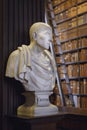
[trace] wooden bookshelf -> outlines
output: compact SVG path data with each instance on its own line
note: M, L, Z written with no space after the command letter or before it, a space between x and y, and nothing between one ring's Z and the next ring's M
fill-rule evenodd
M58 45L57 45L55 40L54 41L54 48L56 56L56 60L60 77L61 82L63 91L63 93L67 95L68 93L66 87L65 79L65 75L63 72L63 65L66 64L66 68L70 82L70 84L72 91L73 96L76 104L77 104L76 107L87 108L87 101L86 103L87 97L87 1L85 0L51 0L53 8L54 16L55 16L54 18L56 22L58 32L58 36L61 43L62 49L62 54L64 58L65 62L66 63L62 63L61 56L61 55L58 50ZM50 16L49 17L50 21L52 20ZM60 96L56 97L59 98L60 98ZM55 38L55 36L54 35L54 40ZM59 99L58 100L59 102ZM61 103L60 104L61 106Z

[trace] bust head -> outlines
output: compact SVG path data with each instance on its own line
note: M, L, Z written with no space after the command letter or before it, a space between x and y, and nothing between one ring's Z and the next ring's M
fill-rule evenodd
M34 23L31 27L30 30L29 34L30 32L30 39L31 41L35 41L37 44L46 49L50 48L49 47L49 41L53 40L52 39L52 27L51 29L50 25L47 24L42 22L36 22L38 23ZM31 43L32 45L32 42Z
M33 24L30 28L29 32L30 36L30 40L32 40L34 32L35 33L39 33L45 30L49 30L47 31L52 32L52 27L51 29L50 25L47 24L42 22L37 22Z

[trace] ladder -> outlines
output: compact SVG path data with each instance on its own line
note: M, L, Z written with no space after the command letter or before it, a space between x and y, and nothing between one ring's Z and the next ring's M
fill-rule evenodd
M58 32L57 25L55 20L55 16L53 10L52 1L51 0L47 0L45 4L46 4L45 15L45 22L48 23L49 23L50 19L51 21L52 27L53 27L53 31L56 42L58 49L58 51L62 62L61 66L62 65L63 70L62 70L65 77L66 78L64 78L66 86L65 84L66 88L67 87L69 99L71 102L72 106L75 106L73 98L72 91L70 86L70 82L67 72L65 61L63 55L63 53L60 41L58 37ZM66 103L64 94L62 89L60 75L59 77L58 66L57 68L58 65L56 61L56 55L54 50L54 46L55 45L51 44L51 51L54 57L56 63L57 71L56 77L58 90L59 90L60 99L61 99L62 106L66 106ZM50 14L50 18L48 16L48 12Z

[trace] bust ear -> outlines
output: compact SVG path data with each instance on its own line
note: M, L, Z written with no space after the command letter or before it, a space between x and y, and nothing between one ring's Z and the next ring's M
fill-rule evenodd
M34 40L37 40L37 34L38 33L34 32L32 37L33 37Z

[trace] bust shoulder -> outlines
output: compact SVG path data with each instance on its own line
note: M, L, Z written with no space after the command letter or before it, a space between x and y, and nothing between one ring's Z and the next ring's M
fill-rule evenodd
M14 72L15 66L16 66L19 59L19 50L16 50L12 52L9 56L6 68L6 72L5 75L9 77L14 77Z
M13 58L16 57L16 59L19 55L19 50L17 49L18 50L14 50L9 56L9 58Z

